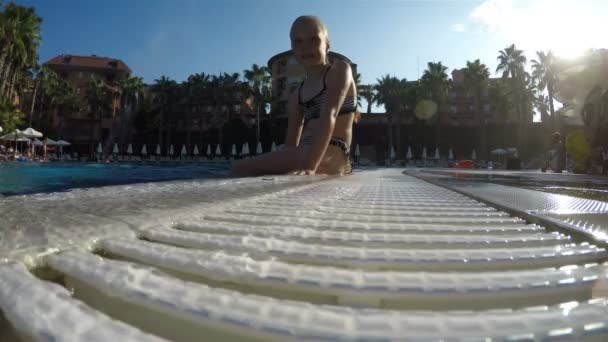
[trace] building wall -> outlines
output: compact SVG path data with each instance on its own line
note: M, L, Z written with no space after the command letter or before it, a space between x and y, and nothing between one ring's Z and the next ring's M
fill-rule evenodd
M51 120L53 127L61 132L62 138L71 141L74 150L84 153L88 152L91 140L98 142L107 138L110 129L121 119L118 115L120 111L120 98L117 93L109 110L101 114L101 133L99 129L98 113L89 113L87 108L86 97L89 81L93 79L104 81L110 87L115 87L115 82L131 73L129 67L121 61L113 58L92 56L59 55L44 63L49 69L57 73L59 77L67 81L74 87L83 107L81 111L54 113Z

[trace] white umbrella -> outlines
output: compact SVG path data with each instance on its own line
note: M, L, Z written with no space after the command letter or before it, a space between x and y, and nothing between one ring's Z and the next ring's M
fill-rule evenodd
M261 154L263 153L262 146L261 142L258 142L256 150L256 154Z
M211 154L211 145L209 144L207 145L206 156L210 156Z
M97 153L101 154L102 153L103 153L102 145L100 141L98 144L97 151ZM47 145L50 145L48 141L51 139L47 139Z
M115 143L113 149L112 153L114 154L118 154L119 152L118 146L117 143Z
M174 149L172 144L171 144L169 149L169 153L172 157L174 154Z
M181 150L180 154L183 156L187 155L187 150L185 145L183 145Z
M0 133L4 131L3 130L1 126L0 127Z
M413 156L412 155L412 151L411 146L408 146L407 155L406 153L406 158L409 160L411 160Z
M427 159L427 152L426 147L423 147L422 153L422 157L423 159Z
M250 153L248 145L248 143L244 143L242 147L242 153L240 154L245 155L249 155Z
M393 146L391 146L390 154L390 158L393 159L397 158L396 157L395 150Z
M274 141L272 143L271 150L272 152L276 151L276 145Z
M159 144L157 144L156 151L155 150L156 155L160 155L161 153L161 148Z
M32 138L33 137L37 137L35 138L41 137L44 135L40 132L30 127L28 127L28 128L20 132L24 135L24 136Z
M37 139L34 139L32 142L33 145L36 146L42 146L44 143L41 141Z
M62 155L63 153L63 148L64 146L68 146L72 145L68 142L64 140L60 140L56 142L56 145L59 146L60 152Z
M47 137L48 138L45 138L46 145L49 146L57 146L58 144L59 143L55 141ZM99 143L98 147L98 151L101 144L101 143Z
M193 151L193 155L194 155L198 156L199 154L199 152L198 147L195 143Z
M449 160L453 160L454 158L453 149L451 148L449 149L448 158Z
M232 147L232 151L231 152L232 156L236 156L237 154L236 147L233 143Z
M1 137L0 138L0 139L5 140L13 140L21 138L25 138L26 137L22 135L20 130L19 129L15 129L15 131Z
M497 149L496 149L492 151L491 150L491 154L496 155L503 155L507 153L507 151L503 149L499 148Z
M221 155L221 151L220 144L216 145L215 155Z
M143 155L147 155L147 149L145 144L144 144L141 150L141 154Z
M127 152L128 154L132 154L133 152L132 145L130 142L128 145Z
M434 158L436 159L440 159L440 155L439 148L436 148L435 153L435 154Z
M471 155L471 159L473 160L476 160L477 158L476 151L474 148Z
M355 150L355 156L358 157L360 156L360 151L359 144L357 144Z

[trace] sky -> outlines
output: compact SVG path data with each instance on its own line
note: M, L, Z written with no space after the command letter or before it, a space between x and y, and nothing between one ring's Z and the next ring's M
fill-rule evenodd
M410 80L418 79L430 61L441 62L448 67L448 72L465 66L467 60L481 59L495 77L498 52L513 43L524 52L529 61L535 57L535 51L552 49L563 57L574 57L588 48L608 48L608 21L603 20L608 12L608 0L428 0L424 1L402 0L93 0L16 0L19 4L33 6L43 19L40 61L44 62L59 54L94 55L119 58L129 66L135 75L150 83L164 75L181 82L194 73L242 72L253 64L266 65L269 58L290 48L289 31L292 22L298 15L311 14L320 16L328 28L333 51L343 54L356 63L364 84L372 84L386 74Z

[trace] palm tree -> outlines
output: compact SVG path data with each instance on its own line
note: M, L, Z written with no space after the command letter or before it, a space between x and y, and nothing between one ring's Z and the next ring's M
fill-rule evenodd
M264 99L264 88L270 89L270 83L271 79L270 74L270 69L264 66L260 67L256 64L253 64L250 70L244 70L244 78L248 81L254 96L255 101L256 119L256 145L260 138L260 115L261 107L263 103Z
M40 66L34 67L35 76L33 88L29 117L29 125L31 128L33 121L33 116L37 99L38 93L44 85L44 83L48 82L50 76L49 76L52 71L44 65Z
M163 135L164 127L166 119L167 112L172 109L174 103L175 95L174 97L177 86L177 83L165 76L161 76L161 78L155 80L154 89L156 94L155 98L156 102L160 109L158 121L158 141L159 145L163 146ZM170 142L170 133L168 139ZM171 128L169 127L169 132L171 131ZM169 122L170 127L171 125Z
M113 118L112 128L110 132L110 136L105 143L104 151L109 151L118 134L119 144L123 146L131 126L136 113L143 98L144 85L143 78L129 75L126 75L118 80L113 90L119 97L119 116L114 115Z
M486 65L481 63L479 59L477 59L473 62L467 61L467 67L463 70L464 78L464 83L469 95L473 96L475 111L475 121L479 129L478 146L480 153L481 159L487 159L486 132L486 121L482 114L481 104L482 92L486 88L490 73Z
M11 2L5 6L3 11L0 14L0 96L5 96L11 98L14 96L14 86L19 74L24 71L35 65L37 58L37 51L40 39L40 32L41 18L37 16L33 7L26 8Z
M502 79L510 79L510 91L515 109L517 120L517 133L518 149L523 155L524 151L524 132L526 124L522 106L522 91L525 87L525 73L524 69L526 62L526 58L523 54L523 51L516 48L514 44L513 44L503 50L499 51L498 59L499 63L496 70L497 73L502 72Z
M23 115L16 106L6 99L4 98L0 98L0 127L2 127L5 132L10 132L14 130L23 123Z
M436 116L435 138L436 146L438 147L440 142L441 122L441 106L445 101L450 85L447 73L447 66L445 66L440 62L435 63L430 61L427 65L427 69L425 70L421 79L422 86L427 96L437 104L438 108Z
M102 128L102 122L104 113L107 113L110 109L110 105L112 97L111 89L101 80L91 79L88 84L86 98L89 109L89 116L93 119L91 120L90 143L90 152L91 156L94 155L94 146L95 126L97 126L98 136L99 140L103 139ZM96 124L92 123L96 121Z
M377 80L378 83L374 87L377 93L376 103L384 105L387 118L388 146L389 149L395 147L395 142L393 136L393 124L397 126L396 132L397 134L397 139L396 144L398 156L401 156L401 138L400 133L401 119L400 114L404 109L404 99L407 93L407 79L398 79L398 78L387 74L380 79Z
M557 129L557 125L553 102L553 98L555 90L555 78L556 78L554 69L555 59L551 50L546 53L542 51L537 52L538 61L534 59L531 60L532 66L532 76L537 83L537 85L540 91L547 91L548 97L549 113L551 117L551 130L554 131ZM548 122L543 119L543 124L548 126Z
M374 86L370 85L361 85L358 89L358 93L359 97L363 97L366 100L367 104L367 109L366 113L369 114L371 113L371 109L373 104L377 101L377 95Z
M82 104L74 86L63 80L56 85L58 85L55 92L56 100L53 110L56 111L59 118L59 126L56 134L61 137L63 136L63 122L64 124L63 115L66 113L76 113L81 111ZM41 126L42 129L48 132L52 130L53 126L51 122L47 120L47 126Z
M203 111L201 106L207 100L206 95L210 80L210 75L203 73L196 73L189 76L187 82L187 98L188 102L187 115L187 119L188 131L187 138L188 150L191 146L191 136L192 114L195 110L198 115L201 148L203 145Z

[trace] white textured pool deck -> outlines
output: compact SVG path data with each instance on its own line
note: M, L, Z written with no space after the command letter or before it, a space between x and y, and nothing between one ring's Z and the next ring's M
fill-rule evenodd
M307 177L270 177L157 183L101 188L0 199L0 341L16 339L42 341L173 341L400 340L522 340L581 340L604 341L608 339L608 254L603 243L531 223L503 208L512 203L502 201L495 193L521 196L517 204L532 208L535 194L511 188L454 187L455 191L404 174L398 169L360 171L341 178ZM543 202L549 218L554 213L550 202L608 212L605 202L582 202L558 196Z

